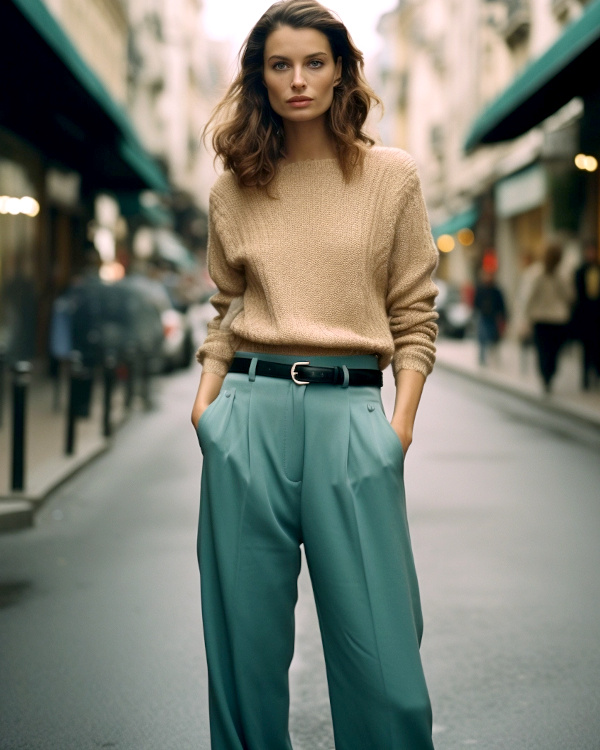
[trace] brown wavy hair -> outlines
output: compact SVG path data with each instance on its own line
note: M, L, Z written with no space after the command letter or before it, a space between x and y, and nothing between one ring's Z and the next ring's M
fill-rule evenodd
M345 179L349 182L355 169L362 166L366 150L376 143L362 129L372 106L383 104L364 78L364 57L353 42L344 24L328 9L315 0L278 0L264 14L250 32L239 53L239 72L222 100L216 107L203 131L203 139L212 131L212 144L217 158L221 158L226 170L231 170L236 176L240 185L248 187L267 187L276 175L278 162L284 155L284 131L282 119L271 107L263 80L264 51L267 38L276 29L286 25L295 29L310 28L322 32L329 40L334 60L342 58L342 80L334 88L333 102L326 115L326 125L333 138L340 166Z

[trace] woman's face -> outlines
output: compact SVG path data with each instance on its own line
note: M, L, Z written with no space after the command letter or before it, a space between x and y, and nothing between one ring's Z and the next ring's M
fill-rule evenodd
M339 83L342 71L341 57L335 62L328 38L320 31L310 28L295 29L288 26L282 26L271 33L266 40L264 56L264 82L267 88L269 101L273 110L285 120L295 122L310 121L323 115L332 105L335 84Z

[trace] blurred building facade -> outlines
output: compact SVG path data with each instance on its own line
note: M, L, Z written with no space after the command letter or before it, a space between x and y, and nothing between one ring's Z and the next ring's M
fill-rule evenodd
M77 273L86 241L93 240L104 259L107 279L132 260L136 231L161 229L166 255L174 260L202 255L206 240L206 203L212 176L211 160L197 144L206 113L219 92L219 49L209 45L202 32L202 3L198 0L8 0L0 6L0 57L4 71L0 123L0 344L9 349L10 360L46 355L51 304Z
M153 153L158 155L167 167L171 183L205 209L208 204L208 196L214 177L211 158L200 142L201 131L223 89L226 76L227 54L220 44L207 38L204 30L202 4L199 0L126 0L130 22L130 54L128 98L129 111L145 142Z
M600 206L597 161L600 157L600 82L588 73L600 63L600 2L573 0L400 0L396 9L382 17L379 27L384 43L379 63L379 87L387 111L379 127L383 142L408 149L419 163L435 236L441 251L439 276L457 285L472 284L485 255L498 263L498 277L510 301L517 296L521 271L533 259L539 258L548 239L557 238L564 244L566 271L578 261L583 240L598 236Z

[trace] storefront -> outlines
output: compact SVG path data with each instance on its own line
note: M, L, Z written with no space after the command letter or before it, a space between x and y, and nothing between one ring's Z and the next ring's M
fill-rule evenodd
M0 286L2 301L2 315L0 319L0 342L14 358L32 358L36 345L36 322L38 314L38 290L40 283L40 255L42 228L40 211L43 191L43 163L38 153L0 130Z
M482 144L511 140L538 126L563 108L576 103L580 110L578 117L566 127L545 130L544 160L548 166L546 189L553 207L548 229L575 233L582 239L600 236L599 171L600 151L600 86L597 76L589 74L600 66L600 0L588 4L578 19L569 25L553 45L543 54L526 67L507 89L480 114L473 124L464 145L467 154ZM524 227L517 231L535 244L540 224L544 224L544 217L537 214L524 221ZM557 156L554 146L557 141L562 152Z
M463 210L432 226L432 233L440 254L439 264L437 273L439 278L460 288L471 282L477 258L480 252L480 244L477 238L476 228L480 215L479 209L474 203L463 209Z
M565 264L571 268L579 262L581 244L600 234L599 174L600 148L600 86L596 76L589 74L600 66L600 0L596 0L587 5L578 19L570 24L547 51L528 65L506 90L482 112L473 124L464 145L467 154L483 144L512 140L541 125L543 145L540 152L518 171L499 180L494 186L495 244L499 262L499 281L510 299L517 293L521 271L530 262L540 258L548 240L559 240L565 252Z
M0 5L0 65L3 72L3 95L0 110L0 287L3 293L0 314L0 343L7 347L11 359L45 354L49 313L53 298L69 283L80 257L90 222L94 217L96 197L100 192L135 194L147 189L165 193L170 188L158 164L145 152L128 117L79 54L72 42L41 0L7 0Z

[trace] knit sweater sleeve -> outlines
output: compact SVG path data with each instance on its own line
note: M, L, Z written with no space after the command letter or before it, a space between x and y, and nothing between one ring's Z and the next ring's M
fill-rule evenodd
M396 221L395 238L389 261L387 297L386 301L390 328L394 343L392 366L394 376L402 369L411 369L421 372L426 378L431 371L435 361L438 313L434 309L435 298L439 291L431 277L438 264L438 253L434 243L418 173L413 158L409 157L406 172L400 184L399 208Z
M207 336L196 354L196 359L203 367L203 371L214 373L224 378L235 353L233 333L230 329L230 323L243 307L243 294L246 287L246 280L243 268L234 267L228 263L223 242L223 233L221 229L222 210L214 189L210 196L209 209L209 226L207 252L207 263L209 275L217 287L217 291L209 300L218 313L207 325Z

